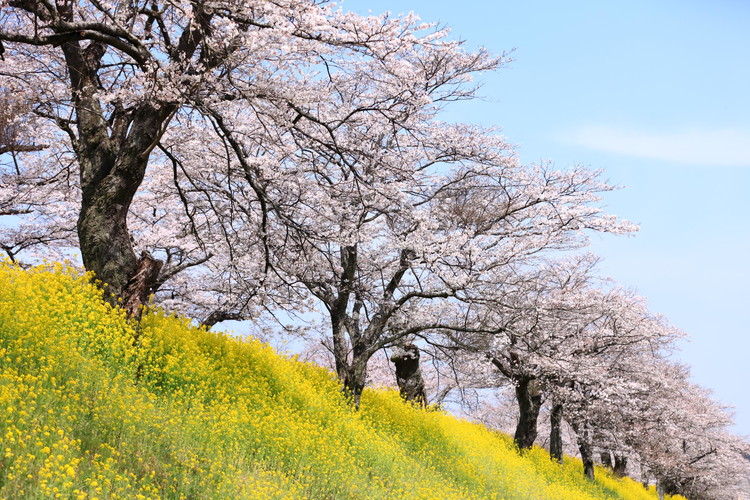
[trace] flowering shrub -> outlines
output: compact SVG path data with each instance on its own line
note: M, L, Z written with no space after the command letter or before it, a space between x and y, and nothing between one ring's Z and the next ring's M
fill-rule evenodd
M535 449L520 457L508 437L434 410L422 410L403 403L394 390L366 390L358 413L342 397L337 380L325 369L278 356L266 345L195 328L185 319L150 311L137 326L100 299L101 291L90 283L90 277L59 264L25 271L8 263L0 265L0 498L112 498L403 499L485 499L489 498L580 499L608 498L653 499L656 495L631 480L618 480L600 469L596 483L583 479L580 462L568 458L562 467L552 462L544 450Z

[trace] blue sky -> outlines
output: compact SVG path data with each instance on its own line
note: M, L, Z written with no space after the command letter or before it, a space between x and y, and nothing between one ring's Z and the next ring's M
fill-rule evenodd
M498 72L482 76L484 101L464 105L449 118L503 127L503 133L518 146L522 161L552 160L560 168L576 164L604 170L604 178L625 188L606 197L607 209L642 226L636 237L595 237L592 249L604 258L602 272L647 297L653 311L665 314L671 322L689 334L692 340L683 344L679 359L692 366L694 381L712 390L718 400L736 407L736 432L750 436L750 377L746 370L750 348L750 132L750 3L743 0L589 2L446 0L344 0L343 8L363 13L416 11L423 20L447 24L455 37L498 53L514 49L512 63Z

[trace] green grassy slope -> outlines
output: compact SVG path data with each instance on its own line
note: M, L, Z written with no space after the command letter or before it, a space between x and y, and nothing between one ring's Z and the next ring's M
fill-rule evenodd
M569 458L563 467L551 462L545 451L536 449L520 457L508 437L436 411L425 411L403 404L394 391L367 390L358 413L342 397L336 379L327 370L278 356L268 346L190 327L187 320L154 313L146 316L136 330L120 312L101 302L100 291L74 272L61 267L23 271L5 262L0 267L0 498L144 498L375 499L386 498L521 499L656 498L635 482L615 480L599 469L597 483L583 479L579 462Z

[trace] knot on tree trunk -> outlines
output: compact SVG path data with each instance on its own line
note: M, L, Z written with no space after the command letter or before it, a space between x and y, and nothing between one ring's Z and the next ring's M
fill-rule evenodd
M426 397L424 380L423 380L419 363L420 357L419 349L413 343L404 343L394 347L392 353L390 360L395 364L397 383L399 387L401 396L407 401L411 401L422 405L426 405Z
M123 303L123 307L126 311L129 317L135 318L139 318L141 313L142 307L148 300L149 295L155 291L156 284L160 272L163 265L163 261L153 258L150 253L143 251L138 261L135 273L131 276L122 293Z
M236 321L240 321L246 319L244 315L239 312L218 309L213 311L201 322L201 326L205 327L209 330L218 323L225 321L231 320Z

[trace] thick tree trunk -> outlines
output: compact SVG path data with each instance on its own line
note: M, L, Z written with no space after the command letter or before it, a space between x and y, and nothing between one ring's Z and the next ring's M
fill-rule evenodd
M519 406L519 418L514 437L516 445L522 450L531 448L537 436L537 422L541 404L541 391L537 380L528 376L516 381L516 394Z
M79 244L84 265L88 271L93 271L97 279L104 283L108 298L114 305L119 297L128 305L128 313L135 314L155 285L161 263L146 255L139 260L135 254L127 224L128 211L134 197L144 178L151 151L158 141L162 130L175 108L172 104L143 101L127 112L113 113L111 122L106 119L97 92L100 85L98 72L107 47L98 43L91 43L84 48L77 40L61 44L67 65L76 113L76 129L78 136L73 144L79 164L82 202L77 225ZM64 5L60 14L69 17L73 14Z
M614 454L614 464L613 471L616 476L620 477L624 477L626 474L628 459L625 455Z
M413 344L409 343L395 346L390 360L395 364L396 372L396 378L399 388L401 396L406 400L424 406L426 402L425 386L420 367L420 356L419 349Z
M362 350L355 348L352 357L350 358L342 332L334 326L333 332L334 344L333 352L337 376L343 385L343 389L347 396L351 397L354 406L358 409L360 403L361 395L365 386L367 374L367 362L370 358Z
M595 471L594 467L593 454L590 446L586 443L582 443L578 445L581 454L584 470L584 475L591 480L595 480Z
M75 116L71 123L66 106L56 121L60 127L69 137L78 162L82 200L77 226L81 254L86 269L95 273L97 279L106 284L107 297L114 305L119 297L129 304L130 312L140 310L139 306L156 286L160 263L149 256L138 259L135 254L126 222L128 211L134 196L143 181L150 155L179 105L178 101L160 100L156 88L149 90L146 82L143 94L128 96L127 106L116 99L103 106L99 95L107 81L100 74L108 50L117 50L128 54L133 63L132 70L150 81L155 61L178 63L178 67L187 67L206 36L211 36L212 9L204 8L201 1L196 3L192 20L182 32L166 60L157 54L149 54L149 47L132 37L123 34L121 27L107 19L96 22L79 18L73 1L44 2L18 0L11 3L14 7L25 11L51 33L21 43L33 45L59 46L65 61ZM200 60L206 73L224 62L224 56L211 58L201 51ZM79 29L74 26L81 22L88 27Z
M560 404L554 404L551 410L550 417L550 455L552 459L560 463L563 463L563 447L561 430L563 414L563 406Z
M95 190L99 192L84 197L77 225L78 229L79 245L84 265L87 270L95 273L96 278L102 282L108 294L108 300L112 294L118 298L125 289L129 280L135 273L138 263L132 244L126 220L129 205L113 203L105 187Z
M163 263L144 253L139 260L136 256L127 224L128 210L136 193L144 178L150 153L159 130L166 118L164 110L145 105L134 113L130 132L120 142L120 148L115 154L104 157L96 149L100 138L98 134L88 137L81 133L79 152L81 167L82 204L77 226L80 246L84 266L103 282L111 300L121 297L129 314L137 314L139 307L153 290Z
M600 455L601 461L603 465L611 469L613 469L612 455L610 451L604 451L600 453Z
M80 212L77 226L81 253L85 269L94 272L96 278L104 284L108 299L114 303L122 297L124 306L130 315L137 314L140 307L154 289L163 263L144 252L140 259L136 257L127 223L127 214L135 192L142 182L145 169L145 164L137 175L130 177L113 173L103 179L91 180L85 184Z

